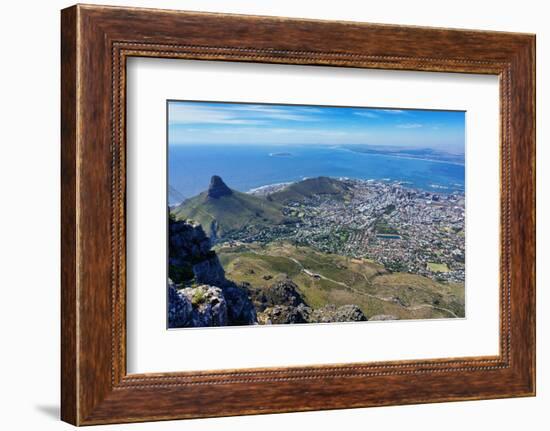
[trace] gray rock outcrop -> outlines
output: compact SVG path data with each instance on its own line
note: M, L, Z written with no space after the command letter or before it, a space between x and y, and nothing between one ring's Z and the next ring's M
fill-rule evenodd
M308 323L311 312L311 309L304 304L297 305L299 306L277 305L266 308L263 312L259 313L258 318L259 322L263 324L287 324Z
M368 319L358 306L353 304L340 306L330 305L316 309L309 307L299 292L296 284L291 279L286 279L273 284L269 288L259 289L252 289L252 296L254 303L258 311L258 321L262 324L314 323L348 322L367 321Z
M390 321L399 320L399 317L393 315L389 315L381 314L380 315L376 315L372 316L369 320L374 321Z
M213 286L203 285L176 290L173 284L169 284L169 296L171 297L169 301L169 326L173 328L190 327L226 326L228 324L227 311L227 304L221 289Z
M314 310L310 315L309 320L310 323L322 323L347 322L368 321L367 317L357 305L351 304L349 305L344 305L340 306L330 305Z
M297 285L291 280L287 278L272 284L269 288L253 289L252 296L253 300L258 310L262 311L267 308L279 305L295 307L306 303L298 291Z

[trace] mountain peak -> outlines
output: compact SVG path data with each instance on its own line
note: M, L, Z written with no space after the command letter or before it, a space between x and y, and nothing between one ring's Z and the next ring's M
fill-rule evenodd
M221 177L217 175L213 175L211 178L210 184L207 191L208 197L215 198L215 199L232 194L231 190L223 181Z

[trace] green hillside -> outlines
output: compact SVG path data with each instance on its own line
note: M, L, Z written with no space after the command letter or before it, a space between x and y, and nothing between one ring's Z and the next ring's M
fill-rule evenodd
M224 268L227 278L237 282L247 282L256 288L267 289L276 281L287 277L296 283L306 302L313 308L319 308L329 304L341 305L356 304L370 318L377 316L392 316L399 319L415 319L464 317L464 284L440 283L420 275L405 273L392 273L380 265L364 259L358 259L321 252L308 247L297 246L284 242L274 242L266 245L254 244L241 245L237 247L220 245L215 249Z
M277 203L233 190L231 192L218 197L211 197L207 191L187 200L171 211L172 215L177 219L191 219L201 224L209 237L219 238L233 231L237 231L247 227L271 225L276 225L285 221L281 206Z
M320 177L308 179L292 184L282 190L272 193L266 197L262 197L239 192L228 187L219 176L214 175L212 179L208 190L196 196L186 200L171 210L171 215L180 220L190 219L201 224L208 236L218 239L245 228L249 231L260 230L266 226L273 226L293 221L288 217L283 216L282 209L285 204L292 201L301 201L317 196L330 195L335 199L346 199L349 189L348 185L338 180L326 177Z
M349 190L349 186L339 180L327 177L315 177L291 184L283 189L273 193L268 196L269 200L276 202L284 203L292 201L302 201L305 199L310 198L316 195L331 195L335 199L339 199L344 200Z

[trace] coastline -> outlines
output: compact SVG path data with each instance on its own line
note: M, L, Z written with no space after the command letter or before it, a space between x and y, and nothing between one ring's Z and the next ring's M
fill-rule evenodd
M430 184L430 187L435 190L428 190L415 186L413 182L388 178L376 178L368 179L325 175L329 178L341 181L352 181L361 183L365 183L369 185L386 185L393 184L408 189L417 191L418 190L428 193L443 195L450 195L455 194L465 195L465 189L463 190L456 188L456 184L452 184L454 188L450 186L435 184ZM256 195L266 195L285 188L288 186L304 181L308 177L305 177L299 180L267 184L244 191L242 192L244 193Z
M465 167L465 162L461 163L443 160L425 158L419 157L407 156L389 153L366 152L354 150L346 147L332 147L335 149L339 149L351 152L355 154L360 154L368 156L379 156L410 160L414 160L431 162Z
M342 147L307 146L277 147L247 146L243 145L238 148L230 147L195 146L192 151L188 148L179 148L169 153L169 185L182 192L186 197L195 196L206 188L211 175L219 175L225 179L228 185L236 190L247 193L261 193L263 189L319 176L326 176L334 178L348 178L382 180L388 179L409 184L415 188L429 192L440 190L464 192L465 188L465 172L464 165L440 160L399 155L361 153L355 150ZM276 150L279 152L292 151L293 157L273 157L269 154ZM171 194L171 201L180 200Z

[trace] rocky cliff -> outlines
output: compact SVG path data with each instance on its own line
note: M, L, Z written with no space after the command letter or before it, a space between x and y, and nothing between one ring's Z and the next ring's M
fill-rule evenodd
M168 323L170 328L183 327L195 327L256 324L257 320L255 308L250 299L246 287L238 285L226 279L224 271L215 252L211 248L211 243L201 226L185 221L177 221L169 218L169 274L168 297Z
M169 276L175 284L187 283L192 282L217 285L226 283L224 271L215 252L211 250L211 244L209 239L206 235L201 226L185 221L176 221L170 218L169 223Z
M195 287L183 288L178 290L170 279L169 281L168 310L168 322L170 328L189 327L226 326L228 322L227 303L221 289L220 288L207 285L200 285Z
M207 193L208 197L213 199L217 199L222 197L227 196L232 194L232 190L224 183L220 176L214 174L211 179Z
M316 309L309 307L299 293L297 285L291 279L286 279L275 283L267 289L251 289L253 301L258 313L258 321L263 324L313 323L345 322L358 321L367 321L368 319L357 305L345 305L341 306L329 305Z
M366 317L357 305L328 306L314 309L307 304L293 281L289 279L279 280L267 287L255 287L245 283L239 285L226 279L224 270L216 254L211 248L211 243L201 226L187 221L179 221L169 218L169 272L168 295L168 323L170 328L238 325L263 324L314 323L366 321Z

